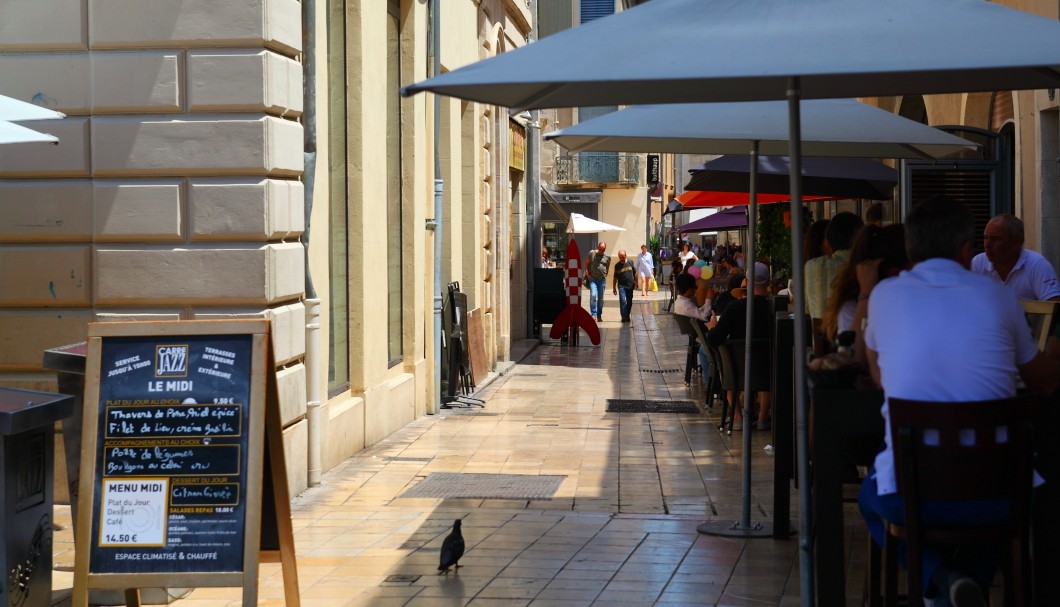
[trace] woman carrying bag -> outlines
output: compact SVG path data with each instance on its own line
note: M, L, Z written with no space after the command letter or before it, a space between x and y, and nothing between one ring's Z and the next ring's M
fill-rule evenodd
M654 277L654 260L646 244L642 244L640 253L636 259L636 268L638 276L638 280L641 286L642 296L647 296L647 290L657 291L658 290Z

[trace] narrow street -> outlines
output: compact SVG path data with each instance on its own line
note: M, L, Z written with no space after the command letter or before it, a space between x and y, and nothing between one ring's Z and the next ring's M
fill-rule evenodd
M741 509L741 435L723 436L717 430L720 406L703 413L608 413L608 399L703 402L697 375L692 390L683 384L687 342L666 310L666 292L636 297L631 325L618 323L617 299L608 294L601 346L521 343L519 359L477 391L486 406L446 410L420 419L326 474L322 483L292 501L302 605L326 607L503 606L796 605L800 602L797 540L721 538L697 534L696 525L711 520L738 521ZM770 521L772 498L771 432L754 432L752 520ZM852 505L847 507L850 606L859 603L865 550L860 518ZM459 517L468 549L457 573L437 576L440 544ZM183 607L239 606L239 588L201 588L175 603ZM283 587L278 565L261 565L260 605L283 605ZM55 545L57 567L67 570L73 561L68 510L60 506ZM70 588L72 573L56 571L55 588Z

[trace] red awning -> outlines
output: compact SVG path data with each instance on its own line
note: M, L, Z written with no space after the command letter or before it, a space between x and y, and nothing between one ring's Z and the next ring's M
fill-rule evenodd
M686 191L675 198L683 205L683 209L728 206L744 206L749 204L749 194L745 192L693 191ZM773 194L759 193L757 197L759 204L764 204L790 201L790 194ZM803 202L816 202L838 200L839 198L831 197L803 195Z

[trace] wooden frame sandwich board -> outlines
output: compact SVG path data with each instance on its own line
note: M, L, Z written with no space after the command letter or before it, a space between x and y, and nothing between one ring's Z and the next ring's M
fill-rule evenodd
M300 605L275 371L268 344L269 322L262 320L90 323L89 329L76 544L73 607L88 606L90 589L124 589L127 605L139 606L139 588L242 586L242 605L257 604L258 562L282 562L286 605Z

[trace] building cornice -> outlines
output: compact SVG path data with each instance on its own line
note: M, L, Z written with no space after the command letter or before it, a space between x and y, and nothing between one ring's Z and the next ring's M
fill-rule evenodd
M527 0L503 0L506 12L519 29L522 34L524 39L531 33L532 27L532 17Z

